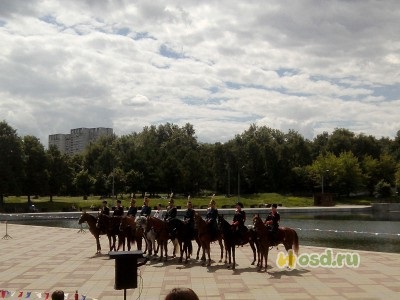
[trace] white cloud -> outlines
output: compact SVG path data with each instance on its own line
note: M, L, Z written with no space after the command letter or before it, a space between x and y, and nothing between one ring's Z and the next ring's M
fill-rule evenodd
M399 71L400 2L394 1L333 1L325 2L309 0L297 1L249 1L234 3L230 1L169 1L167 6L161 2L132 1L29 1L6 0L0 4L0 119L4 119L20 133L36 135L47 147L47 136L52 133L67 132L72 128L105 126L114 128L116 134L127 134L149 125L170 122L182 125L188 122L194 125L199 140L203 142L225 141L244 131L253 123L283 130L294 129L310 139L322 131L342 127L356 132L393 137L400 128L396 114L400 102Z

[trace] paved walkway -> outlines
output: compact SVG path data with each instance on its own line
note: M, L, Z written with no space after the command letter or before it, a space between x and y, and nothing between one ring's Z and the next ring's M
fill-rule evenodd
M249 245L237 249L237 269L233 271L226 268L224 264L218 262L219 250L213 243L212 250L213 263L211 267L204 267L194 259L186 266L178 263L177 259L172 258L166 263L153 260L139 268L138 289L127 290L127 299L163 299L170 289L180 286L192 288L202 299L340 299L400 299L400 254L356 251L346 251L360 254L360 264L358 268L326 268L320 267L314 268L297 266L295 270L279 269L276 264L277 250L273 249L270 253L268 273L258 271L256 267L250 265L252 254ZM105 237L100 238L104 255L95 255L95 240L88 231L81 233L74 229L43 227L8 224L8 233L13 239L0 239L0 289L10 293L0 292L0 299L4 296L15 298L46 299L46 294L60 288L68 294L68 299L73 299L73 294L77 289L80 295L79 299L95 298L104 300L123 299L123 290L114 290L115 262L107 256L107 241ZM300 254L325 253L323 248L300 246ZM0 223L1 236L5 235L6 223ZM334 255L340 250L333 249Z

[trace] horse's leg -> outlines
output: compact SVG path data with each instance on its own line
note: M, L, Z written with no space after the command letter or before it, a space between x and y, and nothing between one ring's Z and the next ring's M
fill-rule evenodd
M147 252L149 257L152 256L153 252L153 248L152 241L151 241L149 232L147 232L147 234L146 232L144 236L145 244L145 252Z
M232 269L234 270L236 265L235 256L235 245L233 244L231 248L232 262Z
M198 247L197 249L196 260L199 260L199 255L201 247L201 244L198 238L196 238L196 242Z
M163 244L164 246L165 254L164 261L167 261L168 257L168 240L166 239Z
M253 253L253 260L251 264L252 265L254 265L256 260L256 248L253 240L250 240L249 243Z
M108 239L109 243L109 248L111 252L112 250L112 239L111 235L107 234Z
M211 264L210 249L211 248L210 243L208 243L207 248L208 261L207 266L210 266Z
M223 258L224 247L223 245L222 238L219 238L218 240L220 247L220 258L219 262L222 262Z
M202 255L201 260L203 265L205 265L206 257L206 247L207 247L205 242L202 242L201 246L202 248Z
M183 260L183 251L184 253L183 248L183 241L179 240L178 241L179 246L180 250L179 248L180 252L180 256L179 261L181 264Z
M99 235L97 235L95 236L96 242L97 250L96 254L100 254L101 252L101 248L100 239Z

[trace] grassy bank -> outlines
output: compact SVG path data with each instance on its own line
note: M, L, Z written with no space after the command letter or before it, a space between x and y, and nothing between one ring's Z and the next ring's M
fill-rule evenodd
M41 212L54 212L80 210L90 210L100 208L102 200L99 196L90 196L86 201L81 197L54 197L52 202L49 201L49 197L41 197L31 200L32 204ZM312 197L298 197L278 194L276 193L263 193L259 194L243 195L239 198L245 207L258 207L267 204L276 203L286 207L296 207L313 206L314 201ZM27 197L19 197L11 196L5 198L4 205L0 209L3 212L28 212L29 208L27 202ZM364 205L369 205L377 199L365 197L360 198L345 198L335 199L335 203L341 205L345 204ZM217 208L229 207L234 206L238 200L238 196L226 197L222 195L213 197L217 203ZM194 206L199 208L207 206L211 198L210 195L206 197L192 197L191 200ZM167 197L157 197L155 198L150 198L150 205L153 207L160 203L164 206L168 203ZM174 197L176 206L186 207L187 198L183 197ZM128 207L130 202L128 194L120 199L124 207ZM107 198L110 207L114 206L116 199ZM137 206L143 205L143 198L136 198Z

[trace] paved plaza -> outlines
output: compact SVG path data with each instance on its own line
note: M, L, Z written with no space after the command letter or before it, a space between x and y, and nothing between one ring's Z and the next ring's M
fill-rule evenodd
M193 260L187 265L180 264L176 258L170 257L169 262L150 261L139 269L138 288L127 290L127 299L163 299L169 290L175 287L190 287L199 295L200 299L275 299L400 299L400 254L344 250L333 249L334 253L341 252L358 253L360 257L359 267L328 268L319 266L314 268L297 266L294 270L277 268L276 260L278 253L283 250L282 246L270 252L268 273L258 271L256 266L251 266L252 254L249 246L237 247L237 270L228 270L224 264L219 262L219 247L213 243L211 253L213 262L211 267L203 267L200 262ZM108 242L105 236L101 237L102 255L95 255L96 250L94 237L88 231L81 233L76 229L45 227L8 224L7 233L11 238L4 237L0 242L0 291L0 297L18 298L45 299L47 294L57 289L64 290L69 299L73 299L73 295L78 289L79 299L90 298L107 300L124 298L123 290L114 290L115 274L115 261L109 258L107 248ZM324 253L324 248L302 246L300 240L300 254ZM5 235L5 222L0 224L1 236ZM173 254L169 245L169 255Z

